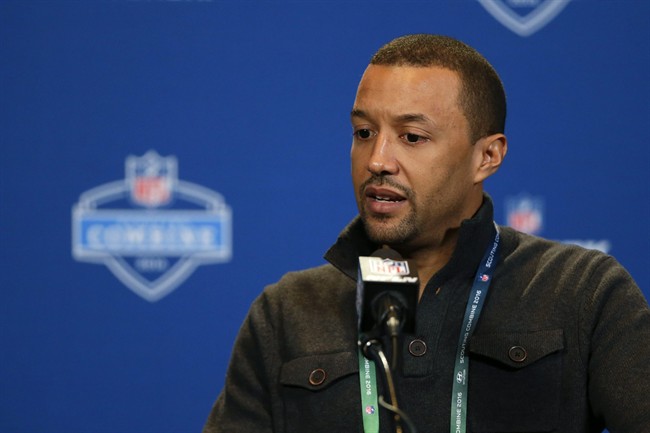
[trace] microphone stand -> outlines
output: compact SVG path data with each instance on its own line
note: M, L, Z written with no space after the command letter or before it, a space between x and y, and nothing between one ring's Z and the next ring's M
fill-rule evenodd
M371 335L363 334L359 342L363 355L375 362L383 382L388 390L390 403L384 400L383 395L379 395L378 399L378 403L393 414L395 433L404 433L402 422L406 425L409 433L417 433L417 429L405 412L399 409L396 390L393 379L392 371L395 367L397 358L396 354L397 350L396 339L397 335L391 335L393 342L393 364L392 369L385 354L379 335ZM375 328L371 334L379 334Z
M396 389L392 373L396 370L398 362L400 335L404 332L414 331L417 296L419 289L417 271L395 251L388 248L382 248L369 257L359 257L359 278L357 286L357 309L359 316L359 347L364 357L375 362L376 370L384 385L383 390L388 390L389 402L385 401L384 396L378 393L377 403L392 414L395 433L417 433L415 426L407 415L399 408ZM382 345L384 341L391 346L392 366L388 361Z

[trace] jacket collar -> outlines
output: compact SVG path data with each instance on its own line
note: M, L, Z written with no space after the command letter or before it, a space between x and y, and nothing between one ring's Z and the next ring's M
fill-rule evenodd
M462 222L459 232L458 242L450 260L432 279L438 284L455 275L472 275L476 270L488 244L493 238L494 233L493 212L493 204L489 195L484 194L483 204L472 218ZM358 256L370 256L379 246L370 241L367 237L361 220L358 215L341 233L336 242L326 253L324 257L331 264L349 277L356 280L358 271Z

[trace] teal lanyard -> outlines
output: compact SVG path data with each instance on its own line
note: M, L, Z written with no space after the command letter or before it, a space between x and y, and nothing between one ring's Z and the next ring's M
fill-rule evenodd
M362 413L363 424L365 433L379 433L379 411L377 389L377 384L375 364L366 358L363 354L361 348L359 348L359 373L361 393Z
M451 404L451 412L450 433L465 433L467 429L467 401L469 377L469 361L466 351L468 341L473 333L481 312L494 272L494 266L497 261L497 253L500 240L499 232L495 225L496 231L493 244L489 245L476 274L467 304L463 324L461 329L455 363Z
M467 343L473 332L481 312L494 272L494 266L497 261L497 253L500 240L499 231L495 224L496 231L493 243L488 246L475 277L470 293L461 330L455 362L451 407L451 414L450 433L466 433L467 429L466 421L467 417L467 389L469 381L469 361L466 352ZM365 358L359 349L359 372L361 395L361 404L364 433L379 433L379 411L377 391L377 381L374 363Z

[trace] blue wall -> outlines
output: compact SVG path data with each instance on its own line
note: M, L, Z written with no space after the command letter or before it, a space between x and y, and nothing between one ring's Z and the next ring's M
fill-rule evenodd
M510 147L504 168L485 185L495 200L497 223L508 222L508 203L515 199L520 216L526 203L533 203L532 216L541 223L534 231L545 237L603 248L622 262L649 296L650 196L647 165L650 158L650 85L650 3L643 1L555 1L566 7L553 11L552 1L533 1L537 9L513 7L514 0L454 1L178 1L46 2L0 1L0 233L0 432L171 433L199 431L222 384L232 343L250 303L264 287L288 271L322 264L321 256L356 211L349 176L349 114L357 83L373 51L396 35L420 32L449 34L470 43L490 59L503 78L509 98L508 134ZM73 209L90 189L115 181L126 195L93 205L104 210L132 211L144 219L184 206L205 214L205 203L184 203L177 185L200 186L221 195L232 214L231 258L199 265L197 252L182 257L177 251L154 254L161 272L144 272L128 253L112 264L142 277L140 294L106 266L109 254L90 260L73 255ZM173 201L160 206L132 202L125 180L125 162L130 155L140 157L150 150L176 159L178 182L166 185ZM541 11L550 18L527 36L515 32L484 7L492 3L523 17ZM155 291L157 278L172 276L174 281L158 299L146 299L147 290ZM197 267L184 275L174 274L174 264L185 260Z

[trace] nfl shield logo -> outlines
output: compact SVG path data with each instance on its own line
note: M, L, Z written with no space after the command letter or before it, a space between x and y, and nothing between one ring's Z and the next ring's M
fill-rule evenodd
M566 6L572 0L478 0L485 9L496 19L512 31L523 37L529 36L542 28L557 16Z
M138 205L152 208L161 206L169 203L172 196L171 192L174 187L174 183L177 177L177 163L175 158L171 157L162 157L154 151L150 151L141 157L129 156L126 162L126 178L131 190L131 200Z
M506 199L507 213L507 225L519 231L530 234L536 235L540 234L543 227L543 219L544 203L542 199L538 197L533 197L526 195Z
M173 291L201 265L228 262L232 255L232 232L231 209L220 194L205 187L178 179L176 157L162 157L153 150L140 157L132 156L127 157L125 178L100 185L83 192L72 210L72 255L78 261L103 264L125 285L147 301L155 302Z

